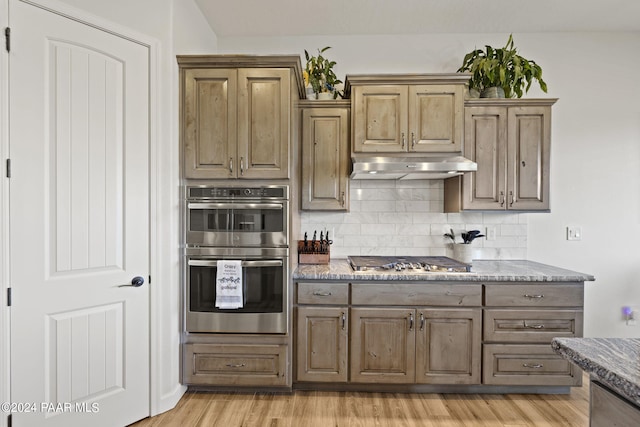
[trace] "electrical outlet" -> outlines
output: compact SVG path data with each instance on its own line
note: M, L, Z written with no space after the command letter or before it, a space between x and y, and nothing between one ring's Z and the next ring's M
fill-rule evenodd
M577 226L568 226L567 229L567 234L566 236L567 240L572 241L578 241L582 239L582 234L581 227Z
M496 239L496 227L494 226L487 226L485 232L486 240L491 241L497 240Z

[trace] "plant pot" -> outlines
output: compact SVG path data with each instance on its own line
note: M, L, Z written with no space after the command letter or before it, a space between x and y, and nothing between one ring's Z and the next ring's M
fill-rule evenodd
M480 98L505 98L504 88L500 87L490 87L482 90L480 94Z
M475 99L480 98L480 92L478 89L474 88L469 88L469 92L468 92L470 100L471 99Z
M473 259L478 257L478 252L476 248L470 244L453 244L453 253L452 258L459 261L464 263L471 264Z
M316 98L316 95L312 87L310 85L305 88L306 94L306 99L313 100L317 99Z
M333 99L333 93L329 92L321 92L317 94L317 99L320 100L329 100Z

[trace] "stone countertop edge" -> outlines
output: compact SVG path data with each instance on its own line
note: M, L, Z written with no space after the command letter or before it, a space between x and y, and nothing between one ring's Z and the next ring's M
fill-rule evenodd
M592 379L598 380L628 400L640 406L640 338L553 338L551 345L554 351L590 374Z
M595 280L594 276L528 260L473 260L471 272L467 273L444 273L397 271L354 271L346 259L331 259L329 264L320 265L312 264L299 264L293 273L293 280L338 280L361 281L381 281L385 280L402 281L455 281L478 282L494 281L499 282L582 282Z

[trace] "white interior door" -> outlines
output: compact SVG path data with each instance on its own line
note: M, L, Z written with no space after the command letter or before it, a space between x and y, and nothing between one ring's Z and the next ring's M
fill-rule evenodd
M122 426L149 415L149 182L149 48L103 30L18 0L10 0L12 48L9 58L10 76L10 157L13 165L10 181L10 242L12 300L11 315L11 401L34 403L34 413L14 413L14 426ZM146 282L140 287L126 286L138 275Z

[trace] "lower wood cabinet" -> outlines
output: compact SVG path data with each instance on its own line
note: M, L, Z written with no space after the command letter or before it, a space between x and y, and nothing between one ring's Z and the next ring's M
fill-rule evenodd
M348 378L347 354L348 346L348 325L349 319L347 307L298 307L297 312L297 360L296 377L298 381L325 382L346 382Z
M286 386L288 381L287 368L287 345L262 345L241 344L193 344L185 344L183 382L188 385L225 386L229 385L250 386Z
M481 384L481 343L482 313L480 309L417 309L418 323L416 358L416 382L423 384Z
M590 384L590 427L617 427L636 426L640 425L640 407L630 402L596 381L592 380Z
M522 386L565 388L581 385L582 375L579 369L553 352L550 343L553 336L581 337L583 325L583 283L494 283L484 284L454 283L428 283L424 284L396 282L354 283L323 281L309 281L296 284L296 363L296 382L342 384L345 388L361 384L363 389L371 389L371 384L406 389L432 390L430 385L455 386L471 385L491 390L524 392Z
M415 383L415 310L400 308L351 308L352 325L351 336L351 374L350 378L351 382L370 383Z

